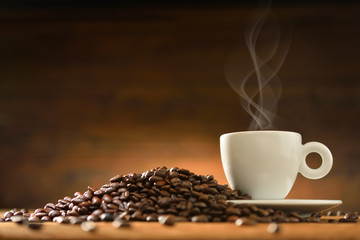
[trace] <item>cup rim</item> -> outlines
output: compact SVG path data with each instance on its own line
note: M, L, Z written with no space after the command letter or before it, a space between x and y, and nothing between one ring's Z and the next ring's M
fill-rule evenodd
M220 138L227 136L234 135L244 135L257 134L261 133L262 134L275 134L282 133L289 134L293 134L297 135L301 137L301 134L297 132L292 131L274 130L251 130L247 131L241 131L235 132L225 133L220 136Z

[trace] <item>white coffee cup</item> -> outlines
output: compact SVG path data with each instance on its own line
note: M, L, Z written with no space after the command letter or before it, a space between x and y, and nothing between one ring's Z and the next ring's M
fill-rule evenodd
M230 185L234 189L238 189L244 193L248 193L253 199L268 200L272 199L275 200L284 199L288 194L292 187L299 171L305 177L311 179L318 179L323 177L329 173L333 163L332 155L329 149L324 145L318 142L310 142L302 145L302 139L300 134L295 132L281 131L269 131L249 131L229 133L221 135L220 140L220 147L222 163L226 177ZM320 167L316 169L310 168L306 162L306 156L313 152L319 154L322 159L322 163Z

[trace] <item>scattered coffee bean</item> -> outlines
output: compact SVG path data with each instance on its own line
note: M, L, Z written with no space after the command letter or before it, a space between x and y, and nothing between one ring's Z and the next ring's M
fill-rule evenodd
M270 233L274 233L272 234L277 233L280 231L280 226L278 224L274 223L270 223L267 228L267 231Z
M115 219L112 224L114 228L121 228L126 227L124 228L129 227L130 227L130 223L129 222L124 220L125 219Z
M81 225L80 224L82 230L87 232L91 232L95 231L96 227L96 226L95 222L89 221L84 221L86 222L82 222Z
M79 217L78 217L73 216L69 217L70 224L75 224L73 225L77 224L80 224L85 221L85 220Z
M256 224L257 223L254 219L248 218L238 218L235 222L236 226L252 226Z
M169 225L174 225L174 224L176 221L175 217L172 215L169 215L165 216L159 216L158 221L162 224L167 225L171 226Z
M158 221L158 218L156 214L151 214L153 215L150 215L146 217L146 221L151 221L149 222L154 221Z

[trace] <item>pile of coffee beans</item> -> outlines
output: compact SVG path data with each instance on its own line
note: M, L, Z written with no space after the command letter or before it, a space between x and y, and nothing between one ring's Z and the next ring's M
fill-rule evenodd
M235 222L238 226L255 224L259 222L277 223L286 222L320 222L321 214L315 214L310 217L303 218L295 212L286 213L279 210L260 208L254 205L241 206L226 201L240 199L252 199L249 195L243 194L238 190L232 190L226 185L218 184L212 175L203 175L195 174L186 169L159 167L145 172L141 174L133 173L126 175L118 175L110 179L109 183L99 188L88 187L87 192L76 192L73 197L67 196L61 199L56 203L47 203L43 208L39 208L30 214L25 210L19 210L6 212L0 221L50 222L80 224L85 231L93 231L95 227L94 222L100 221L113 222L113 227L129 227L129 221L157 221L166 225L172 225L176 222L182 221L203 222ZM348 219L355 219L355 216L348 216ZM20 216L19 219L13 219L13 216Z

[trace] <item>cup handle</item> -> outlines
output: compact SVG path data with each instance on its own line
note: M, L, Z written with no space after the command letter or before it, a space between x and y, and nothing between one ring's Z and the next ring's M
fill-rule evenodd
M319 179L327 175L331 169L333 164L333 159L332 155L330 151L325 145L318 142L311 142L304 144L302 147L302 160L300 164L299 172L305 177L311 179ZM317 153L321 156L322 160L322 163L320 167L316 169L313 169L308 166L306 162L306 157L309 153L313 153L311 152Z

